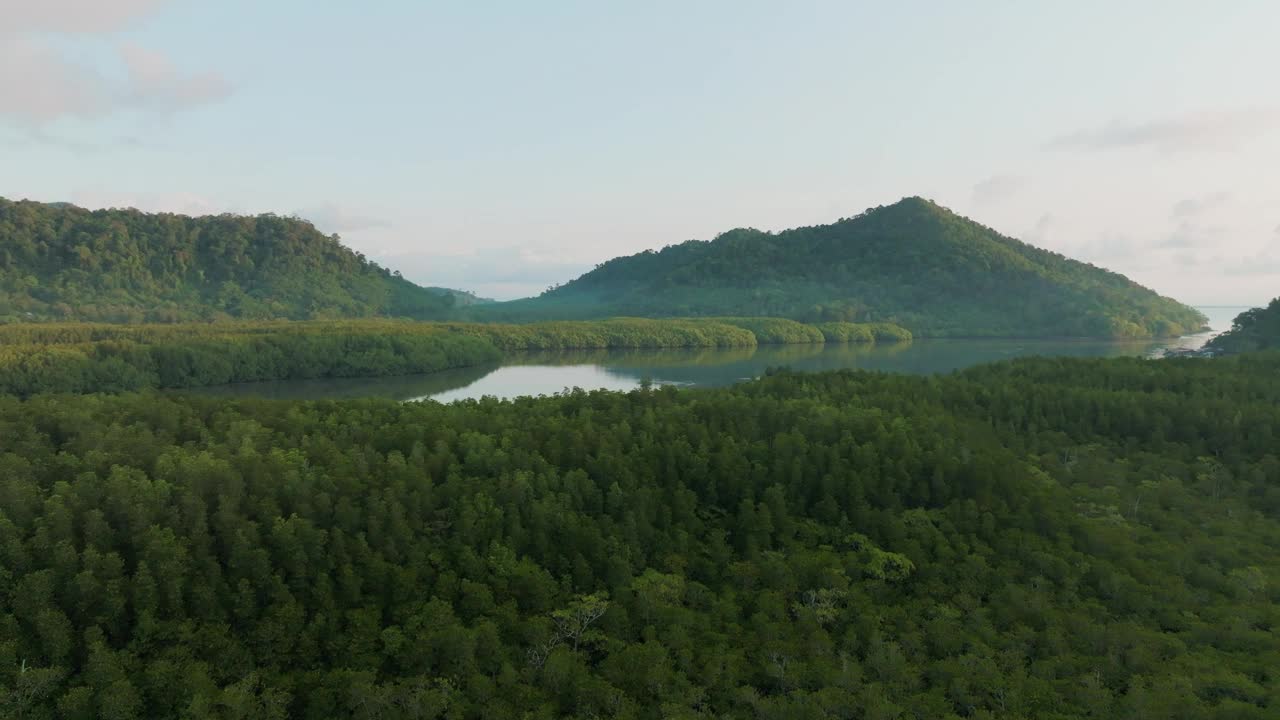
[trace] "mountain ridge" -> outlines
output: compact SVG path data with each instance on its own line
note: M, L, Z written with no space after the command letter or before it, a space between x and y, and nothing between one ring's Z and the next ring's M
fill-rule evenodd
M197 216L123 209L88 210L69 204L0 200L0 321L43 320L87 320L117 322L247 319L314 319L388 316L443 320L455 305L454 295L417 286L341 243L339 236L322 234L310 221L271 214L248 216L228 214Z
M1176 335L1200 329L1206 319L1199 312L1145 288L1123 275L1008 237L917 195L831 223L770 232L747 228L730 229L709 241L693 240L606 261L578 278L534 298L486 307L482 312L507 319L544 316L562 318L618 315L683 316L738 314L783 316L801 320L887 321L899 323L922 336L1052 336L1141 337Z

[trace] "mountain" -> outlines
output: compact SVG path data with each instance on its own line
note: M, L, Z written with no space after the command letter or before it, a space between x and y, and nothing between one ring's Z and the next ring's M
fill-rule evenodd
M307 221L271 215L249 216L226 215L195 217L120 209L90 211L72 205L0 200L0 321L66 319L116 322L206 320L223 318L296 319L384 316L440 319L452 311L454 296L420 288L341 244L337 236L325 236Z
M454 300L455 306L461 307L490 304L497 302L496 300L481 297L472 292L449 288L431 286L427 286L426 289L436 293L451 296Z
M1217 336L1206 345L1209 349L1230 353L1280 348L1280 298L1275 298L1264 308L1254 308L1242 313L1235 318L1231 330Z
M730 230L711 241L691 241L606 262L577 279L535 298L485 307L484 316L504 319L593 317L617 315L658 316L751 315L785 316L804 320L893 321L923 336L1061 336L1128 337L1170 336L1200 329L1206 320L1199 312L1143 287L1121 275L1009 238L922 198L914 197L834 223L770 233L749 229Z

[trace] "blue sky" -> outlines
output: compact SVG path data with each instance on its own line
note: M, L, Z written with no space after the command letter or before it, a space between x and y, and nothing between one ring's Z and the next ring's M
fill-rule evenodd
M770 230L826 222L910 195L924 195L1009 235L1120 271L1162 292L1193 303L1256 304L1280 293L1280 46L1280 3L1254 2L988 2L515 2L155 0L0 0L0 196L172 211L299 214L417 282L460 287L503 298L532 294L614 256L748 226Z

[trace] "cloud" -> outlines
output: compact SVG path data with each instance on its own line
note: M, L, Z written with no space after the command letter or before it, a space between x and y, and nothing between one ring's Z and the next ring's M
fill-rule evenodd
M1221 191L1202 196L1183 199L1174 204L1171 214L1174 219L1182 219L1195 217L1222 206L1229 202L1232 197L1231 193Z
M1005 199L1019 192L1026 184L1026 179L1017 176L998 174L987 178L975 184L972 189L973 200L978 203L991 203Z
M1130 236L1113 232L1105 232L1100 234L1095 242L1079 247L1078 251L1082 257L1095 262L1103 263L1129 260L1145 256L1146 248L1138 241Z
M50 33L109 35L157 8L161 2L137 0L0 0L0 15L4 24L0 32L0 120L25 130L31 140L49 139L53 134L38 131L63 118L98 119L123 111L174 112L221 100L231 93L230 83L220 75L210 72L187 73L179 70L168 56L128 43L117 45L112 59L123 69L122 79L79 60L43 35Z
M1126 274L1150 269L1157 260L1149 244L1129 234L1111 231L1092 233L1080 232L1060 233L1060 221L1049 219L1056 235L1062 235L1064 239L1041 245L1078 261Z
M391 224L381 219L353 212L352 210L333 203L327 203L308 209L297 211L297 215L310 221L317 229L327 233L342 233L375 228L387 227Z
M185 74L176 69L170 59L163 55L131 44L126 44L119 47L120 56L128 72L129 80L123 100L131 104L154 107L169 111L182 109L220 100L229 95L231 91L230 85L222 76L210 72Z
M87 116L100 112L109 104L102 77L91 69L68 61L49 48L36 44L22 37L0 38L0 116L7 116L39 125L63 116Z
M24 32L92 33L112 32L123 28L133 21L149 14L163 4L164 0L0 0L0 16L4 21L0 29L0 34Z
M1220 225L1206 226L1191 220L1184 220L1178 224L1172 234L1158 243L1158 247L1165 248L1184 249L1221 246L1224 237L1231 235L1231 229Z
M1223 268L1224 273L1232 275L1280 275L1280 250L1270 249L1242 259Z
M1280 128L1280 111L1270 108L1244 110L1200 113L1171 119L1141 123L1128 123L1116 121L1104 127L1079 130L1051 139L1045 146L1050 149L1065 150L1097 151L1130 148L1151 148L1166 152L1193 150L1231 150L1244 142Z
M1202 255L1195 253L1182 252L1175 255L1175 262L1182 267L1200 268L1209 267L1219 267L1227 260L1222 254Z
M1228 205L1232 199L1232 194L1223 190L1203 195L1182 199L1171 207L1170 218L1176 227L1170 236L1158 243L1157 247L1175 249L1211 248L1221 246L1224 240L1234 234L1232 228L1219 224L1207 223L1208 216Z

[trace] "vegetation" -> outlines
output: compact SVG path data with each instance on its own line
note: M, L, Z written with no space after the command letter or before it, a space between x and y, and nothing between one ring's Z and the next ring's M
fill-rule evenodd
M907 342L912 340L912 334L906 329L891 323L873 323L824 322L815 324L827 342L848 342L865 343L888 342Z
M455 296L419 287L341 245L337 236L325 236L304 220L267 215L248 217L228 215L197 217L123 210L88 211L74 206L0 200L0 321L80 320L118 322L210 320L215 319L308 319L386 316L441 320L452 311Z
M40 392L113 392L151 388L187 388L248 381L395 376L494 363L506 353L532 350L748 347L763 343L823 341L822 331L786 320L657 320L621 319L587 322L559 322L522 325L399 322L383 320L346 321L162 324L134 326L65 323L0 325L0 392L25 396ZM873 332L854 332L860 340Z
M963 718L1274 718L1280 710L1280 555L1280 354L1258 354L1220 360L1022 360L943 377L784 373L724 390L570 393L552 398L410 404L376 401L301 403L145 395L0 399L0 717L25 718Z
M1229 353L1234 353L1267 349L1280 349L1280 298L1275 298L1266 308L1254 308L1242 313L1235 318L1231 330L1215 337L1206 346L1211 350Z
M777 233L740 229L724 233L711 242L694 241L612 260L575 280L533 299L476 308L472 317L483 319L574 318L628 315L657 317L734 315L779 316L808 321L891 321L920 336L1065 336L1126 338L1174 336L1201 329L1206 320L1200 313L1142 287L1123 276L1018 242L917 197L829 225L800 228Z
M268 215L192 217L125 210L90 211L70 205L0 201L0 323L39 321L156 322L396 317L413 319L507 321L598 319L610 317L779 317L807 322L894 323L923 336L1055 336L1142 337L1175 335L1200 328L1205 319L1197 312L1139 286L1123 277L1007 238L917 197L833 224L772 233L735 229L710 242L695 241L610 261L574 281L530 300L498 304L462 291L419 287L343 246L337 236L324 236L305 220ZM776 325L763 332L781 338L816 335L812 328Z
M756 338L759 344L798 344L821 343L826 341L826 335L817 327L782 318L758 317L760 318L718 318L716 320L749 330Z
M481 297L472 292L447 288L429 286L426 289L436 293L445 294L453 297L455 306L460 307L475 305L490 304L496 302L495 300Z

